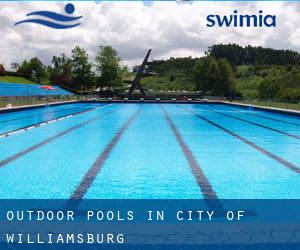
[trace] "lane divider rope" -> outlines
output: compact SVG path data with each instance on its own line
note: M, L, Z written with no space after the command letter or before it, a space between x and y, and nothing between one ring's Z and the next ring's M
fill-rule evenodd
M67 129L44 140L19 152L6 158L6 159L0 161L0 168L1 168L8 164L37 149L61 137L90 123L100 119L106 115L107 115L112 113L116 111L114 109L113 111L109 111L105 112L100 115L90 119L86 121L74 126Z
M50 120L48 121L42 122L35 125L31 125L27 127L25 127L8 132L7 132L0 134L0 139L3 138L20 133L28 131L32 129L36 128L49 124L63 120L70 118L74 116L88 112L99 109L107 107L113 105L111 104L106 104L108 105L101 106L99 107L86 110L77 112L70 115L68 115Z

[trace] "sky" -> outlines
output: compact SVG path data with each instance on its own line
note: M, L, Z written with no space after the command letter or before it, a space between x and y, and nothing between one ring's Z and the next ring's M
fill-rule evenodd
M80 27L64 30L57 30L48 28L35 24L25 24L14 26L15 22L26 19L26 14L33 11L44 10L49 10L60 13L65 14L64 9L66 2L0 2L0 31L1 35L0 44L0 64L3 63L9 69L12 62L21 62L25 59L29 59L35 56L39 57L44 64L50 64L52 56L62 53L70 55L72 48L78 45L85 48L93 62L100 45L112 45L118 52L124 64L132 66L140 63L149 47L153 50L151 59L165 59L171 57L182 57L187 56L198 57L203 56L208 47L214 44L237 43L241 45L248 45L268 47L279 49L289 49L300 51L300 2L258 2L191 2L187 3L169 2L73 2L76 8L73 16L83 15ZM210 14L231 15L235 9L242 14L257 14L260 9L265 14L277 15L277 28L234 28L222 28L216 27L210 28L206 26L206 16Z

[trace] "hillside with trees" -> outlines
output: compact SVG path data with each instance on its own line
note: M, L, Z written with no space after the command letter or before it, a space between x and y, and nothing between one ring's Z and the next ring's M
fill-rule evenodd
M245 47L235 44L228 44L226 45L221 44L217 45L210 46L207 52L207 55L211 56L217 59L226 58L233 66L242 65L256 64L263 65L296 65L300 63L300 56L297 52L289 50L277 50L269 48L258 47L254 47L249 45Z
M171 58L166 60L155 61L149 64L150 71L156 72L158 76L148 77L144 78L143 83L146 87L156 90L177 90L191 90L200 91L205 95L215 95L238 98L253 99L264 99L280 101L286 101L298 103L300 99L300 54L296 52L288 50L278 50L267 48L248 46L244 47L234 44L223 45L221 44L210 47L207 51L205 56L200 58Z
M128 72L128 68L126 66L122 66L116 50L109 46L99 46L96 58L94 59L95 63L92 63L91 59L87 53L86 50L78 46L77 46L71 50L71 55L69 58L66 54L62 54L53 56L50 65L44 65L39 58L34 57L29 60L25 60L20 63L12 63L12 68L14 68L16 72L6 72L2 64L0 67L0 82L14 82L19 83L21 78L26 83L43 83L55 85L59 85L68 89L83 93L89 92L98 87L102 87L106 86L111 87L119 87L123 85L123 76L127 76Z
M209 47L204 56L199 58L186 57L180 58L172 57L166 60L155 60L148 63L145 75L141 81L144 88L151 92L162 91L180 91L184 93L188 91L196 91L202 95L219 96L224 96L228 98L236 98L266 100L274 100L282 102L287 102L299 103L300 97L300 53L293 51L249 46L243 47L236 44L220 44ZM91 59L86 50L78 46L72 49L70 55L62 54L52 56L51 65L44 65L39 58L35 57L20 63L11 63L16 72L6 72L2 64L0 67L0 80L7 81L12 80L16 77L26 78L30 82L44 83L58 85L74 90L80 93L88 93L99 87L115 88L124 89L128 82L124 84L124 79L129 79L133 76L129 71L127 66L122 66L117 51L112 47L107 45L98 47L95 58Z

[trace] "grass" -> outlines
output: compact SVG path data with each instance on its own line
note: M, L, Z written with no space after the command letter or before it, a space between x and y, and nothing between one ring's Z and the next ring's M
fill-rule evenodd
M172 90L179 91L184 91L182 90L190 91L194 91L195 87L192 81L186 77L184 76L173 76L175 77L167 76L148 76L150 77L146 77L142 78L141 83L144 88L153 90L154 91L174 91Z
M29 80L21 77L11 76L0 76L0 82L14 83L25 84L36 84L36 83Z
M290 109L300 111L300 103L286 103L282 102L266 101L253 100L253 101L246 100L244 101L237 101L244 104L250 104L260 106L274 107L275 108Z

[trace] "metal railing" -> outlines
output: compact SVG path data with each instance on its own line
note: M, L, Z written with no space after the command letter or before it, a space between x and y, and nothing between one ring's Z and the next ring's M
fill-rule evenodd
M51 103L60 102L73 101L78 100L78 97L74 95L67 95L65 96L62 95L58 96L48 96L48 99L47 96L18 96L0 97L0 108L9 108L21 106L34 105Z
M287 100L267 99L259 99L233 98L232 102L233 101L239 103L252 105L259 106L264 106L268 107L284 109L288 109L300 111L300 100Z
M169 92L159 92L152 95L147 95L146 98L141 98L147 100L152 100L156 101L160 100L183 101L197 101L202 100L213 101L225 101L238 103L251 105L271 107L275 108L288 109L300 111L300 102L294 101L271 100L269 99L255 99L233 98L226 98L215 96L202 96L197 93L190 93L186 92L182 93L176 93L176 94ZM47 96L12 96L8 97L0 97L0 108L5 108L30 105L45 104L47 103ZM75 96L77 95L55 96L49 95L48 100L49 103L71 101L84 101L93 100L98 101L109 100L129 100L125 97L116 96L112 97L107 97L96 95L85 95ZM134 96L133 94L132 99L137 100L141 100L140 96Z

